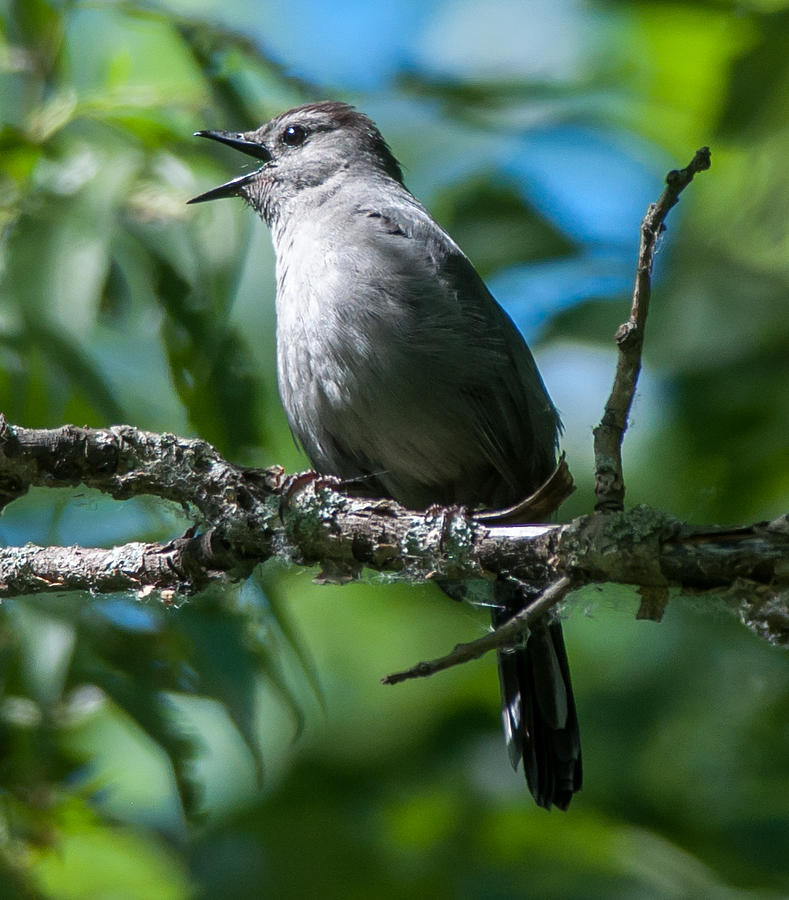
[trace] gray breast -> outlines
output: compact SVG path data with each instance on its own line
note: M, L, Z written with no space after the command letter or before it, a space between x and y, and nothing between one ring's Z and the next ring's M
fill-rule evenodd
M310 217L291 216L275 234L278 267L277 314L278 373L281 396L292 430L317 469L349 478L368 475L371 494L384 491L409 506L423 507L432 502L499 505L521 498L544 477L552 462L558 422L527 348L507 316L498 307L464 256L416 202L397 219L373 204L339 207L328 202L313 208Z

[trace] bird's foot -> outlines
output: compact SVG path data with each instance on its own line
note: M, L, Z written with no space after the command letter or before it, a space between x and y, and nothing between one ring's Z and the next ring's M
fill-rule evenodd
M431 504L425 511L425 516L433 518L442 517L447 520L456 517L467 517L469 513L468 507L461 505L454 505L446 506L439 504Z
M305 471L287 476L283 479L280 489L280 500L279 509L281 518L285 508L289 505L294 496L309 485L313 485L315 490L322 488L329 488L338 491L342 490L343 481L336 476L319 473L313 470L305 470Z

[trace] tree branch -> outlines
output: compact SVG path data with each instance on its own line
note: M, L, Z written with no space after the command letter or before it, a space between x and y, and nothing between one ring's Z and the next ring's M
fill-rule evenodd
M618 513L586 515L564 525L491 525L462 510L408 511L391 500L373 500L344 494L335 480L318 478L288 479L280 468L251 469L230 465L207 443L148 433L127 426L93 430L68 427L49 431L19 428L2 422L0 426L0 488L6 497L19 496L30 486L87 484L118 498L147 494L181 502L198 527L167 543L133 543L113 548L10 547L0 550L0 597L81 589L94 592L131 591L142 597L157 591L166 600L194 593L213 583L245 579L257 564L273 558L301 565L322 565L321 580L340 583L358 577L363 567L386 573L393 580L493 578L500 572L530 583L549 584L567 576L575 587L590 582L618 582L654 589L729 592L744 619L761 634L779 643L788 640L786 594L789 587L789 517L744 528L689 527L645 506ZM754 597L769 614L767 623L754 607Z
M506 647L518 642L534 620L538 618L562 600L573 587L571 579L564 576L548 586L538 598L502 625L473 641L456 645L449 654L431 661L418 663L410 669L389 675L382 679L382 684L395 684L418 677L428 677L438 672L470 661L480 657L490 651Z
M625 491L622 465L621 448L641 366L641 357L651 292L651 276L656 245L668 212L678 201L680 194L697 173L710 168L710 149L705 146L697 151L693 159L685 169L670 171L666 178L666 187L658 201L650 205L642 222L637 268L630 317L617 331L615 337L618 349L618 359L614 382L601 422L594 430L595 488L596 500L595 509L602 511L617 511L623 509Z
M197 519L218 520L245 503L251 486L258 492L277 488L283 476L281 466L265 470L243 468L229 464L205 441L149 432L125 425L102 429L81 428L69 425L54 429L32 429L10 426L0 413L0 512L9 503L26 493L30 487L69 487L81 484L101 491L119 500L146 494L174 501L199 513Z

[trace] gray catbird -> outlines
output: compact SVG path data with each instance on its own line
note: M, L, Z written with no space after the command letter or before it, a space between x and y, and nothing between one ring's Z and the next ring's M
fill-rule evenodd
M517 502L543 483L554 467L559 421L527 345L461 250L404 186L400 166L372 120L344 103L324 102L293 108L251 132L200 131L196 134L224 143L257 159L261 166L191 200L197 202L232 196L242 196L270 226L276 255L277 358L280 395L293 433L317 471L353 481L372 496L389 496L410 508L421 509L435 504L501 508ZM540 806L566 809L581 784L581 756L574 702L560 624L546 619L534 626L525 645L499 654L504 726L513 765L522 759L529 788ZM502 623L527 603L524 588L502 578L492 587L493 624ZM444 583L442 588L454 598L463 594L461 586Z

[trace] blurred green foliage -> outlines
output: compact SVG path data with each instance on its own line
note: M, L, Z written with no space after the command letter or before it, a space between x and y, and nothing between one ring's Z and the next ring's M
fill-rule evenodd
M789 228L789 7L780 1L531 5L536 32L560 13L564 31L518 70L495 68L513 35L537 51L510 4L478 5L479 32L464 30L472 4L436 4L454 30L426 27L416 56L400 65L386 86L353 91L300 77L297 62L276 60L260 36L306 6L222 4L5 0L0 8L0 409L9 421L30 426L125 423L204 437L237 462L303 467L279 410L274 379L273 261L264 227L236 203L188 209L183 201L227 177L239 160L189 137L199 127L247 128L298 102L338 95L373 113L407 169L407 179L495 284L509 277L574 277L582 286L545 303L536 347L546 380L565 416L567 449L580 489L563 511L568 517L591 509L591 434L612 374L611 334L625 313L639 220L621 212L656 198L665 168L685 164L699 145L712 144L714 169L695 182L672 215L660 255L642 382L625 457L629 502L647 502L694 521L747 522L789 510ZM0 896L76 898L293 897L779 897L789 890L789 661L704 599L674 601L662 625L633 621L634 597L624 589L586 590L568 603L567 636L582 720L587 786L564 817L533 808L520 776L509 771L499 729L493 661L394 689L379 686L379 677L481 631L485 616L447 603L428 589L360 584L341 589L312 586L309 575L269 567L248 584L168 610L127 597L64 596L7 601L0 612ZM0 520L0 540L98 544L167 537L186 527L179 511L156 502L111 503L91 493L33 491ZM348 19L347 56L354 55L353 3L333 12ZM532 294L511 310L526 328ZM263 17L249 35L229 21ZM338 48L309 46L313 59ZM493 30L503 43L482 46Z

